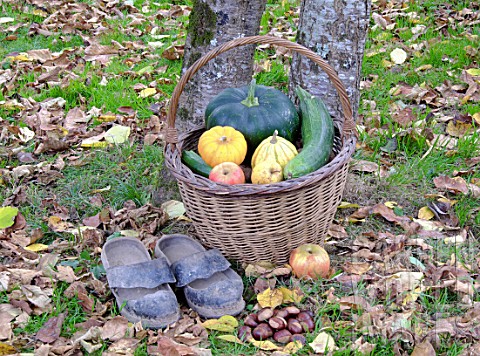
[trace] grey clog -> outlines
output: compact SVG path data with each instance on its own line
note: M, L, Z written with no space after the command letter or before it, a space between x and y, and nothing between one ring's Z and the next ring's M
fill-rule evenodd
M177 281L176 286L183 287L185 296L189 306L204 318L216 318L226 315L237 315L244 309L245 303L242 297L243 291L243 283L241 277L230 268L230 264L218 249L206 250L199 242L186 235L175 234L162 236L158 241L155 248L155 256L166 256L170 264L171 269Z
M176 280L170 269L166 257L158 253L156 259L152 260L146 248L139 239L128 237L119 237L107 241L102 248L101 259L105 269L109 286L116 300L121 313L131 322L141 321L143 326L147 328L162 328L178 320L180 316L178 303L176 297L168 283L174 283Z

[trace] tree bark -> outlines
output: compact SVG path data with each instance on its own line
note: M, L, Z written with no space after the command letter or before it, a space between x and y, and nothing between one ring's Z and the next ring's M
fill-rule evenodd
M189 21L188 31L185 48L182 72L209 50L232 39L258 34L261 18L265 8L266 0L193 0L193 6ZM254 46L244 46L230 51L217 57L202 68L188 83L180 98L176 126L181 131L189 130L193 125L204 124L204 111L209 101L224 88L241 86L249 83L253 73L253 62Z
M296 41L317 53L333 67L346 88L352 105L353 117L357 117L360 93L359 88L363 55L371 5L369 0L302 0L299 23ZM291 94L296 86L300 85L314 95L320 96L329 109L332 116L338 119L343 116L337 94L327 75L315 64L304 57L294 54L292 61L289 90Z

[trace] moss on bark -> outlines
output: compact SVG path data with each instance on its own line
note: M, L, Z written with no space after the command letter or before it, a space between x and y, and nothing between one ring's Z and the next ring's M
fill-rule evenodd
M207 45L214 37L216 28L217 16L215 12L210 8L210 6L201 0L193 0L193 6L192 11L190 15L189 21L188 30L191 35L191 45L195 47Z

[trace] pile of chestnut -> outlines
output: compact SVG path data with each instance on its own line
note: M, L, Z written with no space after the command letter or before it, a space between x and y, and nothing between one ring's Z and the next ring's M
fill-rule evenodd
M247 341L253 337L256 340L266 340L271 337L277 342L281 344L286 344L293 341L298 341L304 346L306 342L304 333L313 331L315 327L314 317L312 312L307 310L301 310L295 306L288 306L281 309L275 310L271 308L264 308L255 313L247 315L244 320L244 325L238 329L238 335L241 340Z

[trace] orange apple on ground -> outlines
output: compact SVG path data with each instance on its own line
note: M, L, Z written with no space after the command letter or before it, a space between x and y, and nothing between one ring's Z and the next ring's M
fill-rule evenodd
M232 185L237 184L241 184L245 183L245 176L243 171L241 167L235 163L231 162L223 162L213 167L209 175L209 179L216 182L221 183Z
M317 279L329 277L330 263L330 259L328 254L319 244L304 244L293 250L290 255L289 263L295 276L299 278L306 278Z
M279 182L283 180L283 171L282 167L279 163L274 160L268 160L256 164L252 171L251 179L252 183L257 184L269 184Z

